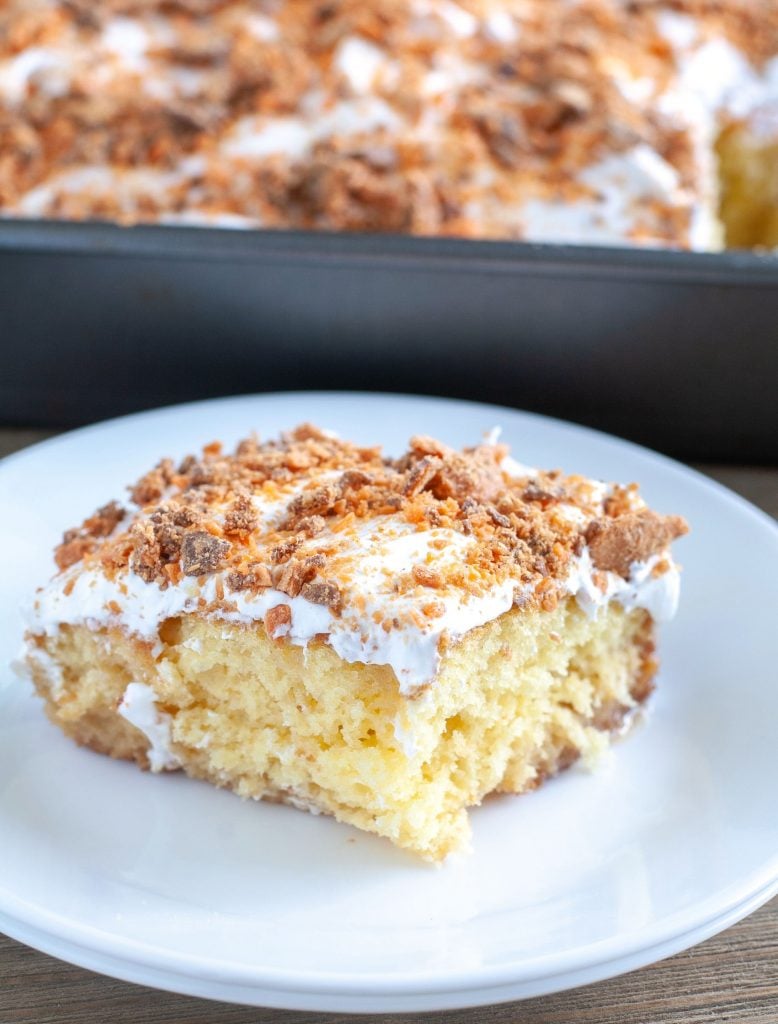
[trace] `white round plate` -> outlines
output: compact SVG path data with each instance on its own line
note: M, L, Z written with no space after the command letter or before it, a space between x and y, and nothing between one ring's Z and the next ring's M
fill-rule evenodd
M649 716L593 775L574 769L528 796L495 798L472 812L474 853L434 869L382 840L287 807L251 803L178 775L154 776L76 747L48 723L30 688L3 669L0 693L0 929L42 950L105 973L171 990L253 1004L324 1011L410 1011L455 1008L541 994L608 977L667 956L732 924L778 891L777 803L778 530L770 520L733 494L663 457L576 426L495 407L434 399L392 396L287 394L219 400L128 417L66 435L16 455L0 465L0 654L6 663L18 650L21 628L18 606L51 571L51 549L62 531L122 490L162 455L180 456L217 437L230 443L256 429L264 438L305 419L396 453L412 433L431 433L457 446L476 442L496 424L520 461L615 480L638 480L654 508L687 515L693 531L677 548L685 569L681 610L661 635L662 671Z

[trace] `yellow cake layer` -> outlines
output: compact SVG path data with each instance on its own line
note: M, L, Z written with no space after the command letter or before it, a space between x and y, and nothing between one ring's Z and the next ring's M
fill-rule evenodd
M148 766L146 736L116 712L128 684L135 681L153 688L158 708L170 717L171 749L187 774L230 788L243 797L281 799L321 810L435 861L466 845L470 832L466 810L494 791L522 793L580 756L589 759L599 753L627 710L648 694L654 669L651 616L640 610L627 613L614 602L589 619L572 597L550 612L513 609L446 649L437 680L413 699L403 696L389 667L345 663L321 640L306 649L268 638L264 626L248 627L190 616L167 620L161 630L161 653L115 629L92 631L85 626L62 626L55 637L36 639L63 669L55 688L38 659L31 660L34 679L54 721L79 742L101 752Z
M721 187L721 204L720 215L725 228L727 248L778 248L778 118L771 132L758 132L746 124L734 125L720 135L717 146Z

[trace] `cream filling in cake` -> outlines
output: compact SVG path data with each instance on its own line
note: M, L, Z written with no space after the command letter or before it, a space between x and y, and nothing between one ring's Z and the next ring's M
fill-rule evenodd
M159 710L156 702L157 698L152 688L145 683L131 682L126 688L117 709L119 715L142 733L149 742L147 754L151 771L174 770L182 766L180 761L170 748L170 716Z

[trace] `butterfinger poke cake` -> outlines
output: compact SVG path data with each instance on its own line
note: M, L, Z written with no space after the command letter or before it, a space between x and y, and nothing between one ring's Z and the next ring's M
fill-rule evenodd
M0 216L258 228L385 232L559 242L668 246L703 250L778 245L778 10L775 0L101 0L8 0L0 6Z
M247 797L284 802L355 825L435 862L468 845L468 809L491 793L524 793L578 760L592 762L654 688L656 625L674 615L680 575L669 548L688 529L683 519L648 509L634 484L625 486L521 466L495 438L460 452L428 436L415 436L398 459L305 424L268 442L251 436L227 454L217 442L178 462L165 458L130 488L128 501L107 503L64 536L55 553L57 573L37 592L28 622L26 664L51 719L79 744L158 772L178 769Z

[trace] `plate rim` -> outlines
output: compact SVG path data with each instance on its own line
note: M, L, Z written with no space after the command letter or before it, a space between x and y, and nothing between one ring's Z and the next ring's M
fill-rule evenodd
M430 995L495 988L538 980L548 980L636 956L700 930L729 915L762 893L778 894L778 859L776 855L774 868L737 896L738 885L727 887L734 895L724 903L717 903L714 896L703 902L712 908L704 915L679 926L678 921L688 911L679 911L663 919L663 929L636 931L628 944L616 936L585 946L574 956L568 953L565 960L554 954L468 971L431 971L421 975L365 973L358 975L335 972L296 971L282 968L267 969L174 952L126 938L118 939L102 929L77 923L37 907L27 916L16 916L11 908L14 903L29 907L24 901L12 898L6 904L0 887L0 919L5 916L79 948L121 960L136 967L168 971L217 983L267 989L279 992L294 991L314 995L352 995L391 996L400 990L407 995Z
M706 924L676 937L667 943L648 948L632 957L627 956L600 963L587 971L565 972L542 979L516 981L494 988L488 986L457 991L449 988L435 992L347 993L336 991L331 993L307 992L294 988L231 987L226 983L202 978L195 975L171 974L160 980L156 967L136 968L124 961L97 966L94 959L73 954L72 949L52 951L51 943L37 942L37 935L25 943L42 952L78 966L129 982L150 985L170 992L239 1004L302 1011L349 1013L411 1013L471 1008L492 1003L502 1003L538 997L610 979L657 962L681 952L720 933L756 911L778 894L778 880L724 914L717 916ZM16 941L23 942L31 938L28 933L23 939L17 932ZM6 923L0 913L0 927ZM95 951L98 958L104 955L99 951Z
M0 880L0 914L29 925L67 942L140 966L165 969L227 984L324 995L353 994L387 996L401 992L417 995L468 991L526 982L589 969L665 944L685 933L703 928L778 883L778 849L757 869L717 893L669 915L654 924L625 936L614 935L577 949L467 970L434 970L414 975L402 974L299 971L237 964L160 948L61 916L17 897ZM0 461L0 478L8 467L48 449L143 418L189 414L203 408L268 400L293 403L312 399L404 402L408 400L445 406L465 406L497 417L513 417L569 431L647 461L708 491L767 531L778 551L778 523L746 499L694 469L646 447L573 422L494 404L426 395L349 391L292 391L249 394L174 404L110 419L68 431L10 454Z

